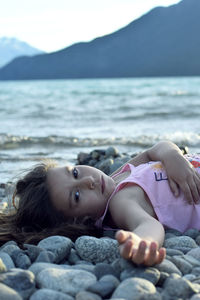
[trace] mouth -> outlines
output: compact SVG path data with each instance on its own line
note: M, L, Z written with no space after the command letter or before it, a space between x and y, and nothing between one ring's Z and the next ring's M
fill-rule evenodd
M102 195L104 193L105 187L105 182L103 176L101 178L101 187Z

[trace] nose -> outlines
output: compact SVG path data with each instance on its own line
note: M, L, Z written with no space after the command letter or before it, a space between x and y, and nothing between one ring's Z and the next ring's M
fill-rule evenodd
M84 187L86 187L90 189L94 189L95 187L95 181L93 177L91 176L87 176L81 179L81 185Z

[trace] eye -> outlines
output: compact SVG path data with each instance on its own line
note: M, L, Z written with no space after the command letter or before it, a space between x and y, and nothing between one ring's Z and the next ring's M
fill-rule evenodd
M78 203L80 199L80 195L79 191L76 191L74 195L75 204L76 203Z
M79 178L78 177L78 172L77 168L73 168L73 171L72 172L75 179Z

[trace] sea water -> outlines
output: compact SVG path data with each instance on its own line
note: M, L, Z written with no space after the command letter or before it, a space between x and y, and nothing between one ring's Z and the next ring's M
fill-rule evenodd
M43 158L52 158L61 163L75 163L79 151L89 152L95 149L104 149L111 145L116 146L120 152L133 153L143 150L164 139L169 139L181 146L188 146L191 152L200 152L200 77L183 77L181 78L153 78L105 79L30 81L16 81L0 82L0 183L11 181L23 170L30 167Z

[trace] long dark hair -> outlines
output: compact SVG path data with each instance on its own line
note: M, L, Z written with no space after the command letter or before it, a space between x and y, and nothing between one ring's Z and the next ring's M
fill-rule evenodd
M0 245L10 240L15 240L18 244L29 243L37 243L42 239L51 235L65 235L73 240L82 235L87 235L100 236L101 232L94 227L94 222L88 218L78 219L79 220L70 219L66 220L66 217L55 209L50 199L49 188L47 180L47 173L48 169L56 166L55 161L45 161L37 165L22 178L17 181L13 197L13 204L16 209L12 212L0 212Z

